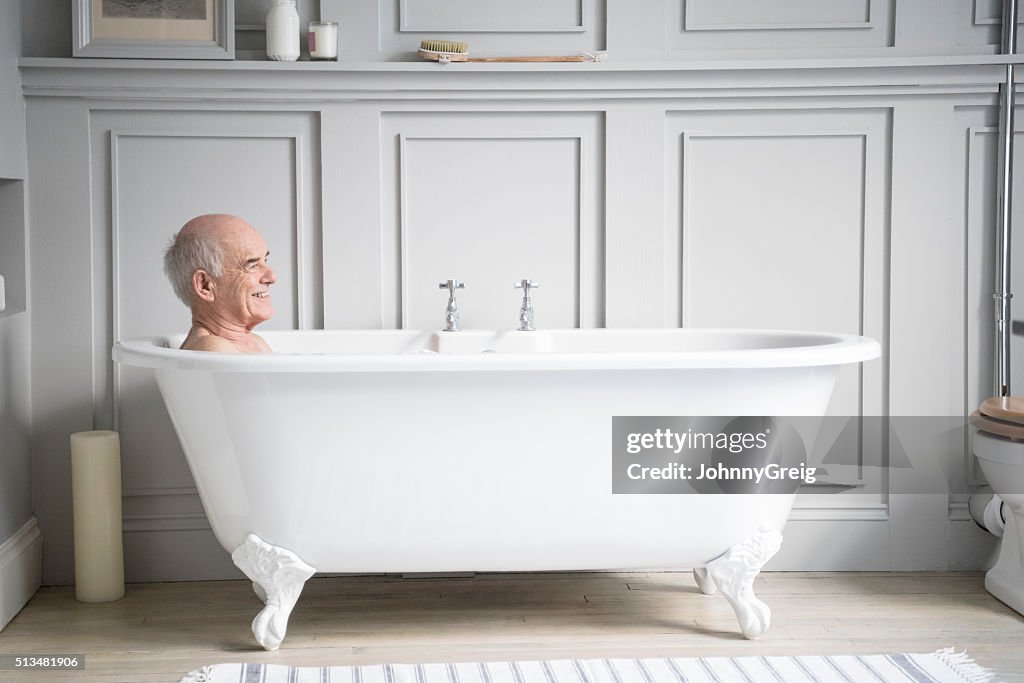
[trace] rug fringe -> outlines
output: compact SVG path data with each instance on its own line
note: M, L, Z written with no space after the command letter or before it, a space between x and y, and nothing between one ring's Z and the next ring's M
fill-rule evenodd
M373 672L372 680L452 681L452 667L477 667L482 670L492 667L528 667L530 675L525 678L517 676L517 680L578 681L581 666L596 675L591 680L620 680L615 670L625 668L632 678L633 669L639 669L647 680L679 680L679 666L687 670L702 667L706 673L714 675L713 668L730 664L738 667L740 662L764 661L765 657L711 658L551 660L424 665L430 670L422 677L421 665L416 665L416 674L410 672L414 665L402 664L369 665L366 669ZM833 668L838 667L848 660L865 660L894 665L905 673L913 672L915 659L921 674L916 680L968 683L992 683L996 673L978 664L964 651L958 651L953 647L946 647L930 654L868 655L861 657L840 656L833 659ZM330 667L304 667L296 668L274 664L236 664L205 665L187 674L179 683L212 683L216 680L238 682L240 669L244 680L264 680L285 681L285 672L289 681L301 671L313 672L316 681L333 672L342 673L347 680L353 672L358 673L365 667L357 665ZM552 673L552 667L558 671L557 676ZM382 678L378 670L385 671ZM650 671L656 672L652 679ZM605 675L606 669L611 678Z
M995 673L977 664L965 651L957 652L954 647L948 647L934 652L935 656L949 666L954 672L968 683L987 683L994 679Z
M214 666L204 666L187 674L181 679L180 683L207 683L212 680L211 678Z

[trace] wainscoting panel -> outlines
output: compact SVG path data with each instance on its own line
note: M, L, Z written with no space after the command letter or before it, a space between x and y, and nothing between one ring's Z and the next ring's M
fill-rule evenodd
M787 2L772 0L760 2L756 0L683 0L685 27L686 31L709 30L756 30L877 28L877 24L872 21L872 0L840 0L828 3L821 3L814 0L802 0Z
M670 153L669 224L679 226L670 237L680 256L676 318L683 327L729 327L823 329L881 337L886 289L882 276L887 239L886 194L889 181L889 114L887 110L823 111L681 112L669 114L666 146ZM881 408L881 387L875 383L870 397L861 395L860 367L845 367L830 406L833 414L852 415Z
M959 210L956 215L962 218L962 239L967 254L963 306L963 313L966 320L965 357L968 380L963 397L963 408L965 416L976 409L982 400L994 394L994 304L992 295L995 290L995 251L997 187L995 161L998 157L998 111L992 107L965 107L955 110L960 155L957 160L965 191L956 195ZM971 453L971 435L967 433L964 444L963 479L969 483L979 485L987 483L976 460ZM1011 372L1017 365L1019 340L1011 339ZM1020 154L1018 133L1014 165L1019 168Z
M94 117L95 142L109 138L110 183L97 183L100 192L110 191L110 250L112 340L144 336L157 330L183 334L189 327L188 309L176 299L162 270L162 253L170 238L187 219L202 213L234 213L247 219L260 230L268 244L277 280L272 290L276 316L265 325L269 329L296 329L317 324L319 295L310 290L319 277L315 230L311 229L310 180L319 176L305 165L314 145L314 119L307 114L244 116L204 113L176 117L172 126L161 113L135 113L130 116L132 128L123 128L129 116L110 113ZM114 425L120 430L125 457L123 481L129 491L157 486L182 487L192 483L150 372L114 366ZM96 150L101 160L106 150Z
M895 8L895 0L845 0L823 3L812 0L773 0L766 2L755 0L666 0L667 46L674 51L741 49L780 49L795 50L827 47L831 49L858 48L879 48L892 45L894 39L893 20Z
M522 294L512 283L527 277L542 284L534 295L539 327L599 327L603 322L603 232L601 224L603 153L601 116L594 114L545 114L397 113L384 115L382 130L384 211L383 225L384 301L397 303L385 325L416 329L443 327L446 293L438 290L438 282L452 278L466 281L466 289L458 291L463 328L515 328Z
M422 39L448 39L468 42L471 56L530 54L563 54L604 49L606 32L605 19L606 0L530 0L510 4L499 0L384 0L380 5L380 49L385 52L410 53L416 51ZM342 7L334 7L335 0L327 0L324 16L331 16L331 12L350 11Z
M670 172L668 178L669 242L679 257L674 274L680 295L672 299L674 317L682 327L724 327L817 329L873 336L885 345L885 257L888 241L886 195L890 180L891 115L888 109L833 111L694 111L669 113L666 130ZM886 520L885 474L876 467L864 468L866 452L877 464L884 437L873 425L842 438L839 422L829 422L817 435L804 434L810 444L846 438L845 448L860 454L857 463L822 463L818 452L809 463L828 470L815 484L804 487L795 512L807 521L825 517ZM842 368L828 411L831 416L881 415L885 389L884 367L880 361ZM873 540L876 549L886 547L888 538L877 524L864 538ZM874 485L871 494L850 493L848 486ZM810 533L821 525L805 525Z
M992 52L997 50L1001 41L1001 21L1003 5L1002 0L975 0L971 2L951 3L956 12L955 21L957 44L965 46L989 46ZM1018 17L1018 26L1024 21L1024 17Z
M992 295L995 290L995 246L997 226L996 161L999 155L997 109L993 107L963 107L956 110L956 120L960 154L958 160L966 191L955 196L959 201L957 216L963 216L962 229L967 265L964 307L967 331L965 355L968 381L963 404L964 414L968 414L977 408L983 400L994 394L994 304ZM1011 338L1011 387L1016 396L1024 384L1024 337L1015 333ZM1011 238L1011 290L1019 293L1024 277L1024 241ZM985 484L985 478L970 450L970 433L966 441L963 475L969 484ZM1018 130L1015 137L1014 152L1015 178L1024 168L1024 132ZM1024 218L1024 208L1016 200L1012 205L1012 226L1019 226ZM1016 320L1024 319L1017 296L1011 302ZM1024 115L1018 106L1016 113L1017 121Z
M399 0L399 24L401 32L446 31L496 32L530 32L545 31L572 32L585 30L584 15L585 8L593 12L593 2L586 0L527 0L512 4L496 0L446 0L439 2L432 0Z
M138 111L100 111L90 117L91 130L94 291L107 291L94 305L94 425L120 431L127 547L159 545L158 537L187 547L216 545L195 492L194 484L151 372L112 364L109 350L115 340L157 334L185 334L190 324L188 309L177 300L162 270L162 253L174 233L190 218L203 213L235 213L259 228L269 247L277 281L272 290L276 314L266 329L322 327L322 279L320 233L319 122L311 112ZM160 580L174 577L173 563L137 559L128 570L134 580ZM193 565L198 575L212 578L232 575L220 558L207 561L202 555ZM152 541L142 536L156 534Z
M988 384L991 258L995 93L1003 68L998 59L980 54L956 56L750 62L662 60L591 65L434 65L398 63L168 65L104 60L29 60L22 69L29 121L33 498L43 537L45 583L68 583L72 577L68 433L84 429L117 427L123 436L127 570L132 580L199 579L237 575L208 526L152 379L110 363L114 339L187 330L189 318L160 271L160 254L167 239L188 217L208 211L239 212L266 235L277 275L278 316L267 328L440 328L447 299L437 282L455 277L468 283L459 294L464 327L514 328L521 297L512 282L526 276L542 282L535 295L538 327L784 327L866 334L882 342L883 358L844 370L829 412L838 415L956 414L972 409ZM972 533L963 501L940 491L916 498L882 487L881 493L835 495L836 484L911 482L917 471L882 477L880 473L830 470L831 486L801 496L772 569L856 570L981 568L992 540ZM860 6L873 28L692 30L694 36L784 36L796 30L884 42L894 20L891 2L831 4L815 21L842 23ZM913 465L930 465L952 455L968 481L980 482L959 434L910 444ZM707 10L703 23L738 22L745 4L693 3ZM666 27L643 34L638 25L661 12L637 13L631 36L646 35L656 53ZM858 434L861 456L885 454L884 439ZM923 21L925 3L900 0L902 10ZM389 1L395 35L399 32L399 0ZM664 0L642 0L641 8L667 8ZM54 291L54 270L72 284ZM591 5L583 2L582 23L589 28ZM590 41L589 29L563 35ZM683 33L682 0L677 23L668 29Z

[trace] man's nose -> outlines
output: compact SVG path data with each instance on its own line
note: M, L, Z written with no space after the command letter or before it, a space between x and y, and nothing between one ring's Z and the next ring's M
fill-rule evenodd
M268 284L272 284L276 282L276 276L272 268L268 264L265 268L261 282Z

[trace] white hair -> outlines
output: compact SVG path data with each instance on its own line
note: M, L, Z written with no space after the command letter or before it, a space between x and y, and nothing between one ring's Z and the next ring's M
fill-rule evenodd
M173 237L164 254L164 271L171 283L175 293L182 302L191 307L193 296L192 280L196 270L204 270L215 278L221 276L223 267L223 250L219 238L202 230L192 230L183 235L181 231Z

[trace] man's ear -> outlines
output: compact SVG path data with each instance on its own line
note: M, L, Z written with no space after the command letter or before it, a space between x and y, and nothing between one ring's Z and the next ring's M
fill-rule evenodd
M192 283L193 291L197 298L203 301L210 302L214 302L214 283L212 278L207 271L200 269L193 272Z

